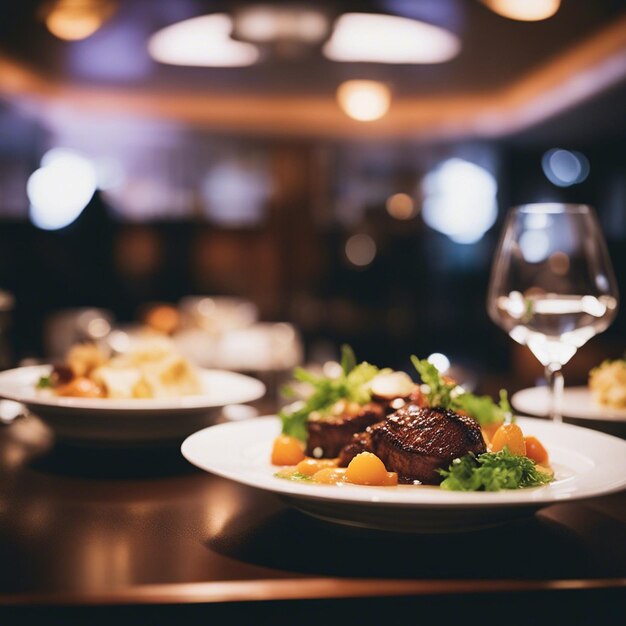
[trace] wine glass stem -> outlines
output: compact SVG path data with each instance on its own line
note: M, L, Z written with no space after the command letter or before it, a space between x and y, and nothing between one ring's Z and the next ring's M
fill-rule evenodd
M549 418L556 422L562 422L562 404L564 381L561 369L561 364L557 363L551 363L545 367L545 375L549 388Z

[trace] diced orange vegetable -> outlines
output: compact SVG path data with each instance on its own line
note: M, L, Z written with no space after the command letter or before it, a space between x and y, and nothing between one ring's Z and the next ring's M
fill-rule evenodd
M346 473L346 469L340 468L329 467L320 470L313 475L313 481L316 482L326 484L334 484L345 481Z
M485 426L480 427L487 442L491 442L495 434L502 424L502 422L493 422L495 423L485 425Z
M304 449L304 444L296 438L284 435L279 435L275 440L273 445L271 457L271 463L275 465L296 465L305 458Z
M298 463L296 469L298 472L307 476L312 476L319 471L325 468L330 468L337 467L337 459L322 459L308 458L308 457Z
M538 464L543 465L547 464L549 461L549 457L545 448L537 438L533 436L525 436L526 456Z
M395 472L387 472L387 476L384 483L383 482L383 486L396 486L398 483L398 474Z
M346 480L351 483L366 485L383 485L390 484L390 477L382 461L375 454L368 452L362 452L354 457L347 467L346 474ZM396 477L396 485L397 483L397 475Z
M103 397L103 391L95 382L88 378L84 377L76 377L69 382L55 389L56 394L60 396L91 398Z
M491 451L498 452L507 447L510 453L514 455L522 456L526 456L526 446L523 433L520 427L516 423L503 424L495 433L491 441Z

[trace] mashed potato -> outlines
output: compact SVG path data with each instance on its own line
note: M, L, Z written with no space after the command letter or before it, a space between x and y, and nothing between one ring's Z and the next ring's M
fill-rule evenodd
M57 395L70 396L115 398L119 399L138 398L172 398L202 393L202 386L198 374L191 363L174 352L170 339L162 337L152 337L135 341L128 352L108 358L99 347L93 344L80 344L71 349L64 366L55 368L47 383Z
M589 387L595 399L599 404L613 408L626 408L626 360L615 360L613 361L605 361L599 366L591 370L589 378Z

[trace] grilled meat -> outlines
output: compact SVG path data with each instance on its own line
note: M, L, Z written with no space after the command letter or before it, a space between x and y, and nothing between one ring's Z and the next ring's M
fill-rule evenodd
M382 420L385 415L385 409L382 404L370 403L363 406L361 411L354 415L327 416L317 419L309 419L307 423L308 436L307 440L306 455L318 458L332 458L337 457L342 448L349 442L354 434L364 431L367 427Z
M354 434L362 432L371 425L381 421L387 415L405 405L407 401L422 398L419 389L406 374L399 372L388 374L381 374L372 384L372 398L370 402L357 409L357 413L349 411L350 403L341 399L334 408L339 408L337 414L319 416L313 413L307 422L307 428L308 432L306 454L318 458L332 458L337 457L343 447L350 443Z
M340 465L346 465L357 453L367 450L377 455L384 463L388 471L398 472L400 482L411 483L437 484L442 481L436 469L447 468L454 459L469 453L481 454L487 451L480 427L476 421L471 417L440 408L425 408L409 404L387 417L381 422L369 427L364 433L357 434L349 444L340 453Z
M338 456L338 467L347 467L351 460L360 453L365 451L372 452L371 430L377 426L373 426L369 426L364 432L355 433L349 443L342 448Z

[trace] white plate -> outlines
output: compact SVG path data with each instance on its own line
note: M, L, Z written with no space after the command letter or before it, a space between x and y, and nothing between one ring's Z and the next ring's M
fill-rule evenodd
M568 387L564 389L562 411L564 416L573 418L606 421L626 422L626 409L614 409L602 406L595 402L593 396L587 387ZM512 396L511 401L517 411L531 415L548 416L549 396L549 391L547 387L535 387L519 391Z
M574 426L521 418L517 421L525 433L536 435L548 449L556 478L555 482L543 487L497 492L452 492L429 486L370 487L344 484L333 486L294 482L274 477L277 468L269 463L272 441L280 431L279 420L273 416L240 422L224 424L197 432L186 439L181 449L186 459L202 469L246 485L276 493L304 512L324 520L355 526L406 532L455 532L490 526L524 516L544 506L558 502L605 494L626 487L626 442L611 436Z
M265 386L258 380L236 373L217 370L198 370L204 390L202 394L166 399L120 399L59 397L36 389L37 380L51 372L50 365L17 368L0 373L0 398L19 402L48 424L60 438L104 443L151 443L180 439L215 420L223 406L250 402L264 396Z

